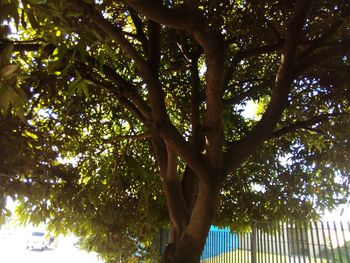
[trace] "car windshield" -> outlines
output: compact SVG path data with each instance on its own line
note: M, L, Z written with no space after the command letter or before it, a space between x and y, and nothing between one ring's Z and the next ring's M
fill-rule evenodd
M40 237L44 236L44 233L42 232L34 232L33 231L32 236L36 236Z

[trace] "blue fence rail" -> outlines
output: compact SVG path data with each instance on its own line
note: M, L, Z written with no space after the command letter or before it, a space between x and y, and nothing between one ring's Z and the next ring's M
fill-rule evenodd
M212 226L208 235L207 241L202 254L201 259L202 260L208 259L234 250L238 248L238 235L235 233L231 233L228 228L221 229L217 227Z
M316 222L300 223L290 222L271 225L269 224L255 224L249 233L230 233L228 229L220 229L212 227L209 233L206 244L201 259L203 263L282 263L350 263L350 222Z
M201 258L201 263L350 263L350 222L309 222L305 223L287 222L289 223L269 224L262 224L258 223L251 227L251 231L244 233L231 233L228 228L221 229L216 227L211 227ZM169 236L168 231L162 231L160 238L160 254L164 251Z

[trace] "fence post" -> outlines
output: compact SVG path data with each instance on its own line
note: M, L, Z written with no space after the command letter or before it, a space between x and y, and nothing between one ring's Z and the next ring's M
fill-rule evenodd
M257 227L255 221L252 226L251 238L251 263L256 263L257 249L257 242L256 237Z

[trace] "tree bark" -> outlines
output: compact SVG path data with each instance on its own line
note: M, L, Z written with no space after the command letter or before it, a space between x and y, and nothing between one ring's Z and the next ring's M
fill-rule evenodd
M217 187L214 189L203 185L199 186L200 190L191 216L190 222L180 235L177 232L178 238L168 245L161 259L161 263L195 263L200 262L200 258L205 245L206 239L214 216L218 207L219 193L219 188Z

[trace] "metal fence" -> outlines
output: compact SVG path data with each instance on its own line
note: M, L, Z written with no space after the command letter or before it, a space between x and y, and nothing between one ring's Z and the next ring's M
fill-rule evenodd
M350 263L350 222L326 222L290 223L270 224L255 224L249 233L232 233L227 229L222 229L212 228L209 233L207 241L201 259L202 263L307 263Z

